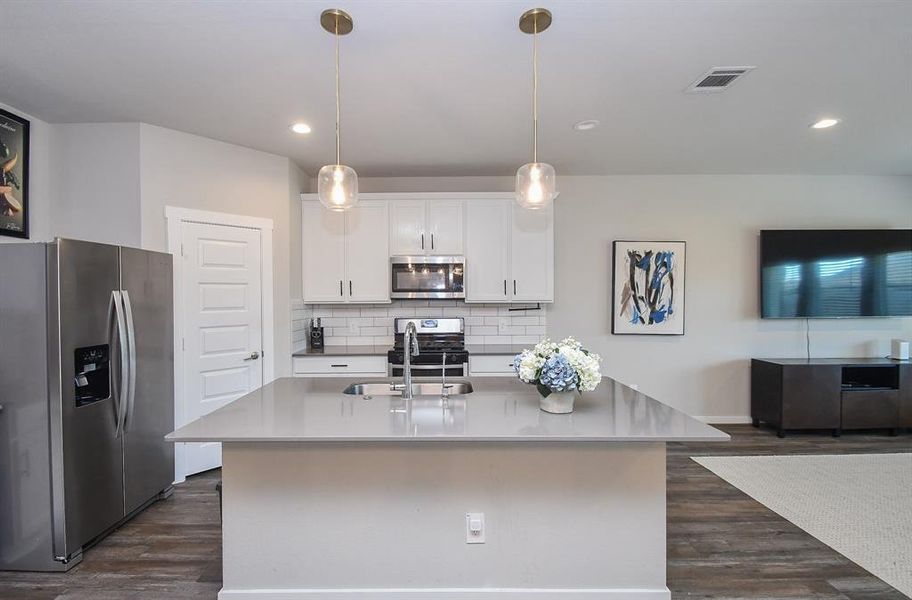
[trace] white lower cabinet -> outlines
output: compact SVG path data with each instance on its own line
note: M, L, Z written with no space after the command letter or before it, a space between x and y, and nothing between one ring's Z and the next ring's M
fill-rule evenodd
M491 303L528 302L553 302L554 252L553 205L541 210L524 209L511 200L480 200L467 203L466 218L466 301Z
M326 209L318 202L302 202L302 258L303 298L306 303L390 303L389 225L389 203L382 201L361 201L357 207L345 212L336 212Z
M488 376L506 376L515 377L516 375L513 366L514 355L469 355L469 376L481 377Z
M360 356L325 356L318 355L314 356L293 357L293 374L297 377L316 377L385 376L387 372L387 357L370 355Z

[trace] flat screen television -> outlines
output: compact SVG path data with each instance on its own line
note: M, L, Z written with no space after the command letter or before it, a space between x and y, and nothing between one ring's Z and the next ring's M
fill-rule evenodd
M761 318L832 318L912 316L912 229L894 229L887 230L761 230L760 258L761 280Z

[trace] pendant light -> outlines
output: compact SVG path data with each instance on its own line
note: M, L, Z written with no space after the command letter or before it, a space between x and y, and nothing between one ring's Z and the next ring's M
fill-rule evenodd
M520 31L533 36L533 81L532 106L533 128L533 161L524 165L516 171L516 202L525 209L539 209L547 207L557 195L555 170L550 164L539 162L537 153L538 131L538 58L537 35L549 27L552 21L552 15L546 8L536 8L526 11L520 18L519 25Z
M318 173L318 197L323 206L334 211L345 211L357 205L358 201L358 180L356 172L350 167L341 164L340 155L340 87L339 64L339 37L351 32L353 28L353 21L350 15L339 9L327 9L322 12L320 20L323 28L335 36L335 87L336 109L336 147L335 164L323 166Z

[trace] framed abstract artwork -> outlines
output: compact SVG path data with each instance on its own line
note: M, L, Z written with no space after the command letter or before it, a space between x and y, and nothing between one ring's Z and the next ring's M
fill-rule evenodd
M685 264L686 244L682 241L613 241L612 334L667 335L683 335L685 318Z
M29 130L29 121L0 108L0 235L28 238L29 208L28 202Z

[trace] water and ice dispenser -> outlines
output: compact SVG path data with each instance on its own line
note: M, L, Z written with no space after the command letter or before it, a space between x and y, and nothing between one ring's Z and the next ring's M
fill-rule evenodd
M79 348L75 349L75 377L74 381L75 389L75 402L77 407L84 406L110 397L109 344Z

